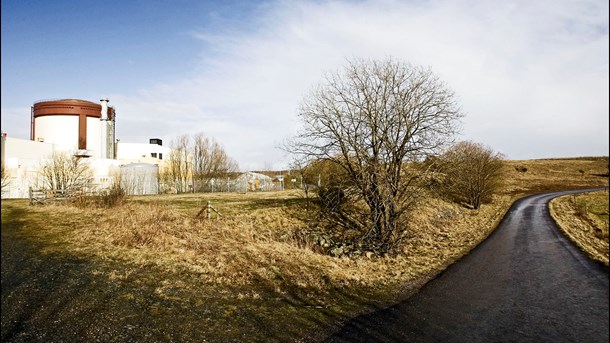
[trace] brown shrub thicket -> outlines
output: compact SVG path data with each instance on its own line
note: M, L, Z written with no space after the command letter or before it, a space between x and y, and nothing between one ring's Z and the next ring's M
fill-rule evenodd
M493 195L500 191L503 182L505 165L504 156L479 143L464 141L456 144L451 147L441 156L440 168L444 175L443 188L444 192L457 201L464 203L477 210L483 203L487 203L491 201Z

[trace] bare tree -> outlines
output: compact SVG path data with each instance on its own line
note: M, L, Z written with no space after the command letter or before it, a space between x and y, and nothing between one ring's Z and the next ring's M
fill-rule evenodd
M352 220L353 229L359 229L365 239L370 240L383 251L389 249L399 240L400 232L406 229L405 215L413 202L418 174L410 172L408 162L419 161L428 155L437 153L449 142L457 131L459 120L462 116L453 92L428 69L388 59L381 61L352 60L342 71L332 74L302 102L299 115L304 128L289 144L289 151L312 160L327 160L339 166L343 172L342 192L346 199L355 202L362 199L366 213L366 221Z
M199 133L194 136L193 153L193 173L195 180L195 186L197 190L201 190L203 186L205 175L209 174L209 168L211 164L211 157L209 153L210 147L210 140L206 137Z
M181 135L171 141L170 146L171 150L169 154L168 164L164 172L163 178L172 185L178 193L188 192L190 183L189 182L192 176L193 163L190 156L189 151L191 148L191 141L188 135Z
M503 155L479 143L468 141L464 141L456 144L447 150L441 157L441 169L445 175L445 179L443 183L443 187L447 193L457 201L464 202L477 210L482 203L489 201L491 197L499 188L503 179L503 172L505 164Z
M8 170L6 169L4 165L2 165L1 168L1 189L3 193L6 187L8 187L8 186L10 182L10 174Z
M238 165L225 151L222 146L211 138L206 137L200 133L194 136L193 143L193 174L197 183L197 188L200 190L209 183L211 179L225 176L238 170Z
M77 191L86 190L91 187L93 179L93 174L88 164L86 159L74 156L66 152L54 152L49 159L45 160L41 163L40 173L45 187L50 190L61 191L65 193L70 194Z
M219 143L199 133L193 136L192 138L188 135L181 135L174 139L170 144L171 151L167 160L167 164L161 173L161 178L166 185L172 185L177 193L181 193L191 191L201 191L205 189L213 178L223 177L238 170L238 165L225 151Z

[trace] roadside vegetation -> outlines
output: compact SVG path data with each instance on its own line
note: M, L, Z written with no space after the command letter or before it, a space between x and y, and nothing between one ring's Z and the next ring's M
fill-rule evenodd
M609 248L608 232L609 220L608 212L609 210L609 199L608 190L603 191L571 195L560 197L552 200L550 206L550 213L566 236L592 259L608 266Z
M379 254L368 250L352 255L332 253L324 249L326 237L304 235L313 205L302 190L276 192L175 194L154 196L127 196L119 206L104 207L98 202L85 206L46 205L30 207L27 200L2 200L2 231L11 230L40 247L41 253L54 258L79 258L89 260L95 267L90 273L119 285L116 295L126 307L145 308L151 317L168 315L163 320L183 328L188 321L207 323L191 330L192 342L204 337L209 341L232 341L236 340L265 341L315 341L334 329L337 324L351 316L389 305L408 296L444 269L467 253L490 234L515 199L527 194L558 190L608 186L607 158L585 158L517 161L507 161L504 167L505 183L492 198L475 210L429 192L423 197L415 211L411 212L409 230L395 253ZM220 218L213 212L212 219L194 218L209 201L221 213ZM179 309L179 317L159 308L160 304Z

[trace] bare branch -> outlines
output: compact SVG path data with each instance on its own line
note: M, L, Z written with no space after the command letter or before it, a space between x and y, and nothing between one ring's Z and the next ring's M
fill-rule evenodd
M338 166L351 190L358 190L353 196L364 201L369 210L369 222L359 229L368 234L372 230L376 239L384 241L396 236L395 231L405 227L403 216L417 193L414 189L418 178L405 172L407 164L422 160L427 156L437 154L452 141L459 128L459 119L463 116L452 91L429 70L389 59L382 61L353 60L341 71L328 75L323 83L311 92L301 103L299 115L304 128L289 144L287 150L307 161L326 160Z

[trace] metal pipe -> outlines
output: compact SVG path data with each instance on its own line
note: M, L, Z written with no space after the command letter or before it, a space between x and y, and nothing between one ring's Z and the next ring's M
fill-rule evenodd
M101 105L101 119L100 117L101 125L101 145L100 149L101 151L100 158L105 160L108 156L108 132L107 128L108 124L108 100L109 99L105 98L100 99Z

